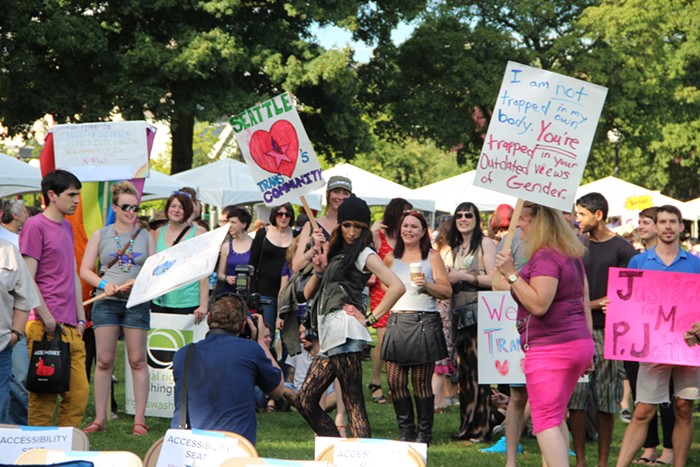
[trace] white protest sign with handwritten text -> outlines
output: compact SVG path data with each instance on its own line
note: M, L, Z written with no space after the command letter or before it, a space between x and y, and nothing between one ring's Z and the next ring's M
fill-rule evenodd
M131 291L127 304L127 309L165 294L180 287L208 276L213 272L219 255L219 251L229 229L227 225L206 233L181 242L149 257L139 272Z
M508 291L502 292L479 292L478 297L478 339L477 343L478 355L478 378L479 384L525 384L525 378L522 368L524 357L520 344L520 337L516 327L517 315L517 304Z
M486 188L554 208L568 211L572 208L593 140L607 92L606 88L594 84L514 62L508 62L506 70L478 164L474 184Z
M82 182L143 178L149 176L149 163L147 137L148 124L144 121L128 121L124 122L107 122L57 125L52 130L56 168L64 169L74 173Z
M246 163L262 194L263 200L266 206L278 206L324 186L321 168L311 143L299 117L291 95L286 92L271 99L246 110L229 119Z

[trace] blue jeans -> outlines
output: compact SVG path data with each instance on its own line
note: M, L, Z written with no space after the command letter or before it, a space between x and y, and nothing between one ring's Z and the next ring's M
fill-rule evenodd
M8 417L9 423L17 425L28 425L28 420L27 416L28 408L28 392L26 388L26 379L28 372L29 361L26 340L22 339L13 347L12 358L12 375L10 383L10 399Z
M270 329L272 339L274 344L275 334L277 315L277 302L276 298L268 296L260 296L260 302L263 309L263 314L264 322Z
M8 345L4 350L0 352L0 423L9 423L7 416L9 403L9 385L11 377L12 365L12 348Z

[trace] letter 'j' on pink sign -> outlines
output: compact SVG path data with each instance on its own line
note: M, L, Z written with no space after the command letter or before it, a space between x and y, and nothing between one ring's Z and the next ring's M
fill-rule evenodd
M695 322L700 321L700 274L693 274L636 270L630 269L610 268L607 295L609 302L606 313L604 358L613 360L638 361L690 366L700 366L700 347L688 347L684 340L684 334Z

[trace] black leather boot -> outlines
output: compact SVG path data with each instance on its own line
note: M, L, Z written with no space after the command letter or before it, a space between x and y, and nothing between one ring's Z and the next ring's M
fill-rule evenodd
M415 428L414 412L413 407L413 402L411 398L405 399L394 399L393 403L400 432L398 441L414 441L416 437Z
M432 432L434 420L434 396L423 398L415 397L418 425L418 434L416 440L416 442L424 443L430 445L432 441Z

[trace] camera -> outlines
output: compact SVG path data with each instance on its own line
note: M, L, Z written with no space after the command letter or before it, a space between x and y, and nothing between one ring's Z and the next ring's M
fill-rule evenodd
M240 293L240 289L250 290L250 280L254 273L254 267L251 265L237 265L235 268L235 285L237 289L237 293L241 294Z

